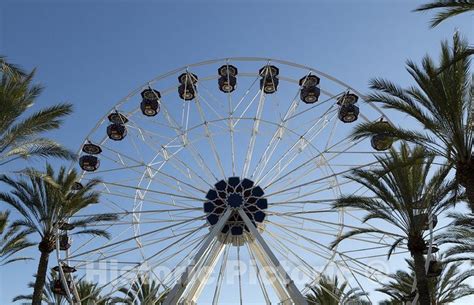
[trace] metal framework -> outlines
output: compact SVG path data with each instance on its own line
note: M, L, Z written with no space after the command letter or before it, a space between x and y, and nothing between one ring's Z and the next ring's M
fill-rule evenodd
M354 168L365 168L375 165L375 152L365 140L354 141L350 136L352 126L339 121L337 99L348 92L359 95L360 121L376 121L385 116L374 104L365 104L363 95L347 84L327 74L307 66L269 58L225 58L188 65L156 77L133 91L110 109L91 131L84 143L91 142L101 146L100 167L94 172L83 172L81 184L101 176L102 203L85 210L75 217L91 216L106 212L118 215L120 219L112 223L96 223L97 227L109 230L113 236L109 241L95 237L74 241L72 248L66 251L58 251L58 262L74 266L80 273L97 277L104 298L119 296L126 286L133 302L137 302L144 291L137 291L129 284L143 276L159 285L159 293L166 293L165 304L195 304L199 302L217 304L222 300L242 304L249 300L266 304L306 304L305 296L323 273L339 273L350 286L365 291L374 282L382 282L388 272L375 266L374 261L383 260L393 241L401 235L395 230L387 229L384 234L368 234L363 237L352 237L350 247L330 247L330 243L346 231L368 225L360 222L364 214L357 210L335 210L331 204L342 194L364 194L364 190L345 177ZM203 209L207 194L218 182L232 177L249 178L266 193L254 200L265 198L268 202L264 219L260 224L242 207L229 207L214 213L219 217L217 223L211 223ZM319 100L313 104L306 104L300 100L301 87L298 80L310 74L321 78ZM122 141L112 141L106 136L107 116L116 111L126 116L127 135ZM140 109L140 92L150 87L160 92L158 115L152 117L144 116ZM219 90L217 69L226 64L239 68L235 91L225 92ZM266 94L259 86L261 76L257 71L268 64L279 67L277 92ZM195 83L184 82L184 91L191 88L195 99L185 101L178 97L178 75L190 72L198 77ZM78 303L85 297L78 294L74 277L61 271L60 275L71 303ZM229 221L239 222L244 230L241 236L225 230ZM230 263L238 262L235 282L231 276ZM392 255L406 253L406 247L402 247Z

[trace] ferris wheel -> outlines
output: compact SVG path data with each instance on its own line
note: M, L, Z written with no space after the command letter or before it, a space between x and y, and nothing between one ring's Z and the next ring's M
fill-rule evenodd
M357 122L390 122L376 106L364 102L363 95L342 81L310 67L285 61L265 58L226 58L191 64L154 78L122 99L97 123L83 143L78 166L84 171L76 187L100 177L101 203L85 208L78 217L91 216L101 213L115 213L119 219L114 222L99 222L94 225L111 233L110 241L97 237L71 239L68 228L61 230L57 250L61 286L70 303L80 303L76 280L92 274L105 297L113 297L143 274L160 285L161 292L166 292L165 304L306 304L305 295L323 274L339 273L354 288L367 291L372 283L381 281L387 273L376 261L383 261L395 237L388 234L351 238L351 242L331 249L330 244L345 231L360 226L363 212L355 210L333 209L332 204L342 194L361 194L365 191L345 176L353 169L370 167L377 163L375 155L389 148L391 143L383 133L370 140L353 140L349 135Z

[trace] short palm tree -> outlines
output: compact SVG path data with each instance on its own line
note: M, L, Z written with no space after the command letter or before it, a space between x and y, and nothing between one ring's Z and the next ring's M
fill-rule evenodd
M71 159L74 155L69 151L56 142L48 138L42 137L43 133L51 130L58 129L61 125L63 118L72 112L72 105L68 104L60 104L42 109L26 117L27 110L32 106L43 90L40 86L32 84L35 73L35 71L27 74L17 67L6 62L4 57L0 57L0 152L0 166L21 158L40 157L48 157L50 156Z
M436 305L451 304L464 297L474 294L474 289L467 283L474 275L474 270L465 271L461 271L460 267L460 263L451 263L447 264L443 264L443 271L439 276L429 279L431 305ZM379 303L382 305L403 305L408 301L412 301L415 294L412 291L412 284L415 278L413 261L407 260L411 272L399 271L391 275L393 279L382 287L376 290L389 296L390 299Z
M81 305L105 305L108 299L101 296L101 291L97 283L93 283L83 279L78 279L75 284L78 294L81 300ZM64 305L68 304L66 298L61 295L55 294L51 288L54 284L58 276L56 272L52 271L48 277L48 281L47 285L43 288L43 297L42 302L51 305ZM28 295L22 295L16 296L13 300L13 302L22 301L26 301L30 303L22 303L26 305L30 304L33 298L33 294ZM35 283L31 282L28 284L29 288L34 288Z
M424 56L421 67L411 61L407 61L407 69L417 85L404 89L389 81L381 79L375 79L371 81L371 89L376 90L367 97L368 102L376 102L381 104L384 108L396 110L415 119L423 127L424 131L417 129L408 129L398 126L369 123L364 123L357 126L354 132L354 138L369 137L382 132L395 138L421 145L430 152L445 159L451 168L456 169L456 181L466 189L466 193L471 210L474 212L474 155L473 151L474 143L474 114L472 76L469 71L470 60L467 54L468 47L467 42L463 40L456 34L453 39L453 47L444 41L441 46L441 58L438 66L429 56Z
M22 177L15 179L5 175L0 175L0 180L11 188L11 192L0 192L0 200L8 204L20 214L21 218L12 223L12 227L26 229L31 234L37 234L39 238L38 248L41 253L38 267L33 296L33 305L40 305L48 267L49 255L55 249L58 225L63 222L67 222L69 218L88 206L99 202L99 193L92 189L100 182L96 180L91 180L79 190L73 190L73 186L78 178L76 170L68 171L62 166L56 175L51 165L47 165L43 177L36 170L28 169L22 175L26 175L26 179ZM105 230L95 229L88 229L87 226L102 221L112 221L117 219L116 215L103 214L89 217L79 217L69 222L73 227L80 229L73 234L90 234L109 238L109 234Z
M444 253L447 261L468 261L474 264L474 215L463 215L458 213L454 213L449 216L455 219L447 231L445 231L437 236L437 242L441 244L449 244L453 246Z
M108 299L102 296L101 295L101 290L98 286L98 284L82 279L76 283L76 288L81 301L80 303L83 305L103 305L107 304Z
M371 304L363 298L367 295L358 288L349 288L347 282L340 282L336 275L332 279L323 274L316 285L309 287L311 292L305 296L309 305L362 305Z
M414 11L422 11L441 10L431 19L431 27L435 27L447 19L457 15L465 13L474 11L474 0L437 0L420 6Z
M425 234L428 219L433 218L440 213L455 204L459 199L451 193L456 187L455 183L447 181L449 169L442 167L433 172L432 168L434 159L433 155L427 155L424 148L417 146L412 149L405 143L401 143L399 151L393 148L383 156L377 157L379 165L377 169L355 169L348 178L364 186L376 196L367 197L354 195L343 196L337 200L334 207L341 208L351 207L365 210L368 214L363 218L364 222L374 219L384 221L394 229L394 236L398 237L389 250L388 258L396 247L406 242L409 251L414 259L418 290L420 294L420 305L430 305L428 284L425 269L424 251L426 251ZM375 233L385 234L387 230L361 228L347 232L332 243L333 247L346 239L358 234Z
M26 237L30 232L27 230L20 231L19 228L13 227L13 228L8 226L9 222L9 212L7 211L5 212L0 212L0 266L17 261L31 259L26 257L14 257L18 252L33 245L33 243L27 241Z
M159 305L163 303L167 295L168 290L164 289L163 285L150 278L146 275L140 275L132 282L130 287L127 286L119 288L119 292L123 294L123 297L117 297L113 298L112 303L115 304L140 305Z

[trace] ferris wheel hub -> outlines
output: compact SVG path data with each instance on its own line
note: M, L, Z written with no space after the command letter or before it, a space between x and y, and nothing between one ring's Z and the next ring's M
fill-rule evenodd
M232 209L233 212L221 230L221 234L228 239L225 243L231 243L235 244L235 236L242 240L237 244L241 244L247 240L246 235L248 235L249 229L244 222L238 212L240 209L244 211L251 221L253 226L262 229L262 224L266 216L266 210L268 206L267 200L264 196L264 192L262 188L249 179L242 179L238 177L232 177L218 181L211 190L209 190L206 196L207 201L204 204L204 211L207 216L207 220L211 227L215 226L224 213L226 209ZM230 231L230 239L226 237Z

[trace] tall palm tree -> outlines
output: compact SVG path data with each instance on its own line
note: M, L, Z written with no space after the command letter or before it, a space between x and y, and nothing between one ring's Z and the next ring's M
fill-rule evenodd
M474 264L474 215L463 215L458 213L454 213L449 216L455 219L447 231L445 231L437 236L437 242L441 244L449 244L453 246L444 253L447 261L468 261Z
M396 110L415 119L423 127L424 131L385 124L364 123L357 126L354 132L354 138L361 138L375 135L382 132L395 138L408 141L422 146L430 152L445 159L451 168L456 169L456 181L466 189L466 193L471 210L474 212L474 155L473 151L474 127L474 87L472 87L472 76L469 71L470 60L468 56L459 56L468 52L467 42L455 34L452 47L446 41L441 44L441 57L438 66L428 55L423 58L421 67L411 61L407 61L407 70L417 84L404 89L387 80L374 78L371 82L371 88L375 91L368 96L367 101L380 103L384 108Z
M420 6L414 11L422 11L441 10L432 18L430 26L435 27L447 19L457 15L469 12L474 11L474 0L436 0Z
M32 258L22 257L14 257L18 252L33 245L33 243L29 242L26 238L30 231L24 230L20 231L19 228L13 227L8 227L9 221L9 212L7 211L5 212L0 212L0 266L6 265L6 264L21 260L27 260Z
M159 305L163 303L167 295L168 291L163 285L150 278L146 275L140 275L132 282L130 287L125 286L120 288L119 292L123 294L123 297L115 297L112 301L113 304L141 305Z
M25 73L17 67L6 62L4 57L0 57L0 166L21 158L27 159L33 157L48 157L50 156L71 159L74 155L69 151L56 142L41 135L45 132L57 129L61 126L63 118L72 112L72 104L58 104L50 107L44 108L26 117L27 111L34 103L42 91L42 87L33 84L33 79L36 71Z
M309 305L365 305L370 303L362 299L367 295L357 288L349 288L346 280L341 283L336 275L331 279L327 276L323 274L315 286L309 287L311 292L305 296Z
M43 289L42 298L42 302L48 305L65 305L68 303L65 297L61 295L53 293L52 288L55 282L58 277L57 272L51 271L47 278L47 283ZM25 301L22 305L28 305L32 303L33 295L32 293L27 295L19 295L13 298L12 302ZM28 282L28 288L33 289L35 285L35 282Z
M451 193L456 188L455 183L447 181L447 177L449 170L444 166L433 172L432 167L434 159L433 155L426 155L424 148L417 146L412 149L405 143L401 143L399 151L393 148L384 156L377 157L379 165L377 169L355 169L348 178L364 186L376 196L367 197L354 195L344 196L338 199L334 206L338 208L354 207L364 210L368 213L364 218L364 222L374 219L384 221L394 229L394 236L398 237L388 252L388 258L396 247L406 242L409 251L414 259L417 282L421 305L430 305L428 282L426 277L424 251L426 251L425 233L428 219L433 218L440 213L455 204L459 199ZM344 240L358 234L375 233L385 234L387 230L361 228L347 232L332 243L333 247Z
M78 177L76 170L67 172L65 167L61 167L56 176L52 167L48 164L43 178L36 170L30 169L23 172L26 178L13 179L5 175L0 175L0 180L9 186L13 190L8 193L0 192L0 200L8 204L21 215L21 219L12 223L12 227L25 228L31 234L37 234L39 238L38 248L41 253L38 267L33 296L33 305L40 305L48 267L49 255L55 248L58 231L58 224L67 222L69 218L88 206L99 202L99 193L93 190L100 180L91 180L79 190L73 190L73 186ZM78 229L74 234L89 234L109 238L109 234L105 230L87 228L88 225L103 221L112 221L117 219L116 215L104 214L88 217L78 217L68 223Z
M104 305L107 303L108 299L101 296L101 291L97 283L93 283L88 281L84 279L80 279L76 281L76 288L81 301L80 303L83 305ZM48 282L45 286L43 290L42 301L43 302L49 305L64 305L68 304L66 298L61 295L55 294L51 288L53 287L55 282L58 277L57 272L51 271L48 277ZM22 301L26 301L29 303L22 303L26 305L31 303L33 297L33 293L28 295L19 295L14 298L13 302ZM29 288L34 288L34 282L31 282L28 284Z
M443 264L443 271L439 276L429 279L430 293L430 298L433 305L451 304L464 297L474 294L474 289L466 282L474 276L474 270L465 271L461 271L460 267L460 263L450 263L448 264ZM414 295L411 291L413 282L415 277L413 261L407 260L410 270L410 272L400 270L390 276L394 278L382 287L376 290L389 296L391 298L380 303L380 305L404 305L406 301L412 301Z

